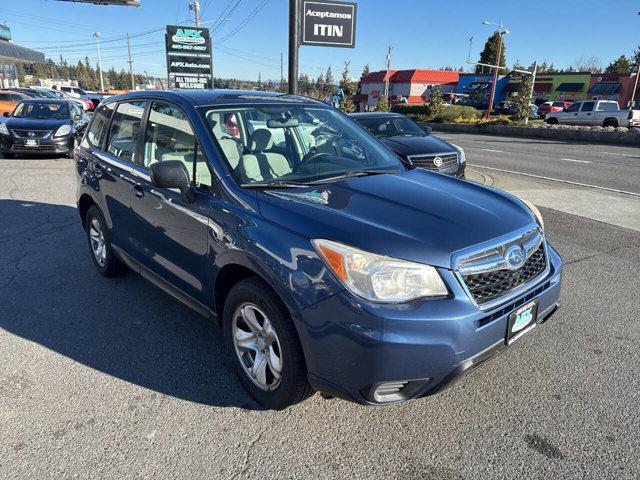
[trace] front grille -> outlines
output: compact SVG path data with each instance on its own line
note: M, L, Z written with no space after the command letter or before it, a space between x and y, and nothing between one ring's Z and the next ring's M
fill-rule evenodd
M55 151L55 145L49 144L42 144L35 147L28 147L24 145L13 144L10 150L17 151L25 152L36 151Z
M50 130L36 130L16 129L12 129L13 133L20 138L33 138L35 139L48 137L52 131ZM30 135L31 132L34 135Z
M437 170L448 167L457 163L458 158L457 153L443 153L439 154L412 155L408 157L412 164L418 167L433 170ZM436 166L434 162L439 157L442 163L440 166Z
M545 271L546 267L546 254L543 242L531 255L520 269L516 270L502 269L483 273L475 274L463 275L463 279L469 291L478 305L487 303L505 294L518 287L527 283Z

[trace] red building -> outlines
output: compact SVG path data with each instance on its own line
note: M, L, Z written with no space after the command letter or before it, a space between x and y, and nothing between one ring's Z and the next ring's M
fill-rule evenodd
M389 102L394 103L423 104L425 98L432 94L433 90L437 85L443 93L455 93L460 72L436 70L412 69L410 70L389 70ZM377 105L379 96L384 94L387 77L387 71L383 70L371 73L362 79L361 94L354 96L354 102L360 103L360 110L364 110L365 105L371 107Z
M627 106L631 99L633 89L636 83L636 74L631 74L604 73L600 74L592 74L591 81L588 92L588 99L616 100L622 108ZM636 93L636 101L638 98L638 93Z

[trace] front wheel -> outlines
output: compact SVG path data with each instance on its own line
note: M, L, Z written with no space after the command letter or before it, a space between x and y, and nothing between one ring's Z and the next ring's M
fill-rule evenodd
M312 390L307 380L306 366L301 346L294 326L288 311L272 290L261 279L251 278L240 282L231 289L225 302L223 324L226 345L240 381L247 392L259 403L266 408L279 410L302 401L312 394Z
M558 119L554 117L550 118L545 119L545 122L549 124L554 125L558 124Z

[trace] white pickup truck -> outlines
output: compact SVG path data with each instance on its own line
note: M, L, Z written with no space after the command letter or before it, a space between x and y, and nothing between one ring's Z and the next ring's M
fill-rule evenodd
M590 125L597 125L607 127L624 127L629 126L629 121L633 116L630 110L620 110L618 102L609 100L588 100L573 103L562 111L554 112L547 114L545 118L545 122L551 124Z

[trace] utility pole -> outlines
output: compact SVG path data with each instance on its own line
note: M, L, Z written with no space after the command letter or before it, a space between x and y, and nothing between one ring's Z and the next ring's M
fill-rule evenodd
M295 95L298 93L298 60L299 38L299 9L298 7L300 3L298 0L289 0L289 31L288 54L288 93Z
M284 80L283 61L283 54L281 51L280 56L280 92L283 93L284 93Z
M387 99L388 102L389 92L389 77L391 58L391 46L388 46L388 49L386 57L386 67L387 65L385 80L385 84L384 95Z
M126 35L128 51L128 61L130 73L131 81L131 89L135 91L135 82L132 65L131 51L130 40L128 32L127 31Z
M189 4L189 9L194 11L195 23L195 25L199 27L201 22L200 15L200 4L199 0L194 0L194 2Z
M100 52L99 42L100 36L100 32L93 32L93 35L96 39L97 51L98 63L98 67L100 75L100 80L101 92L105 91L104 87L103 72L101 59Z
M537 72L537 61L534 61L533 68L531 86L529 98L530 98L533 103L534 90ZM525 119L525 125L527 125L529 120L529 114Z

